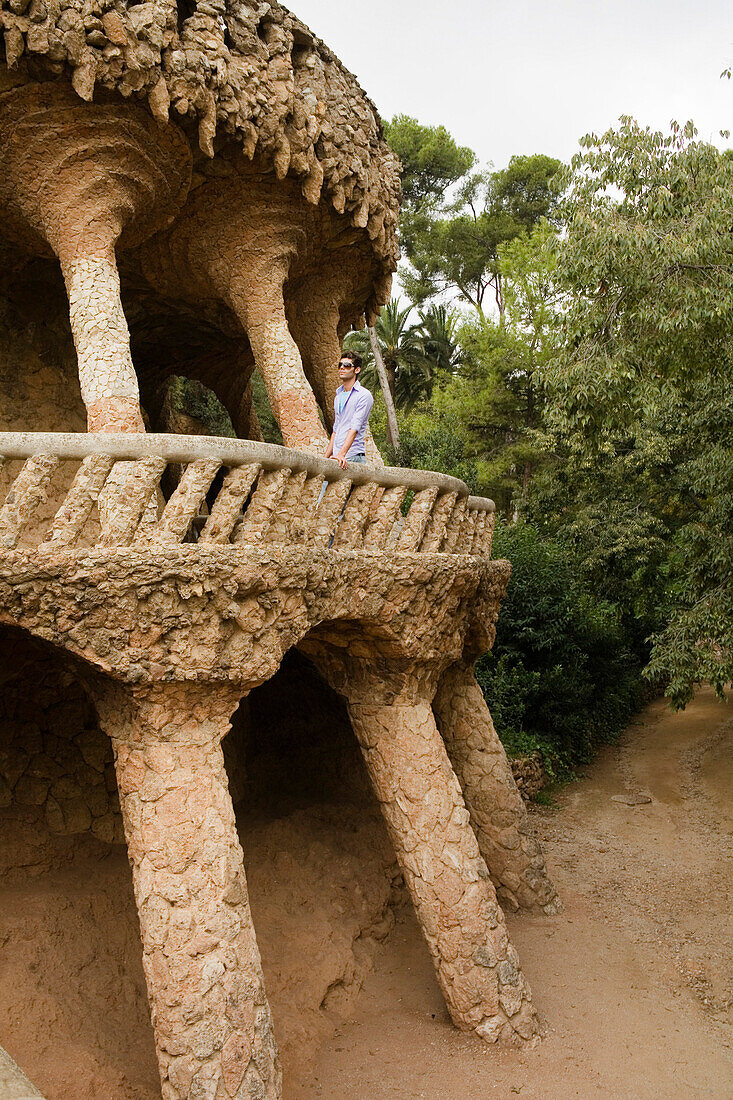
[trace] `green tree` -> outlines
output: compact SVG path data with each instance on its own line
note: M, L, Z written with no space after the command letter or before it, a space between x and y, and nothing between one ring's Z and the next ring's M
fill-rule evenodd
M433 366L436 377L441 373L448 375L456 372L460 367L463 357L459 341L460 337L460 324L458 314L444 305L432 305L424 310L419 310L419 332L424 355Z
M669 401L662 417L662 429L673 444L672 451L676 459L672 483L681 500L683 520L674 535L667 565L669 613L667 623L653 635L649 676L669 680L667 693L677 705L689 702L695 683L710 682L721 696L733 678L733 379L729 373L701 380L676 403Z
M542 370L555 351L557 297L553 276L556 259L556 232L547 221L540 222L530 235L522 234L500 248L498 270L502 276L507 304L500 324L485 318L473 318L460 331L462 358L460 370L447 380L436 394L434 405L439 414L457 421L466 442L467 453L477 461L481 481L506 513L513 514L520 499L527 496L530 478L549 459L541 436L543 407Z
M561 162L543 155L516 157L501 171L473 170L475 158L471 150L457 146L444 127L429 128L401 115L387 128L387 136L402 159L404 201L400 225L403 250L411 265L400 273L407 295L419 305L444 292L456 295L483 315L491 299L501 313L504 307L499 256L500 245L531 229L542 219L555 218L559 194L556 178Z
M441 203L449 187L468 173L475 164L475 154L468 148L459 146L443 126L432 127L421 125L417 120L406 115L399 115L385 125L385 138L402 161L402 174L403 208L414 213Z
M513 156L505 169L494 172L492 178L495 204L509 215L517 225L521 225L529 234L542 219L548 221L558 229L560 222L559 205L561 194L561 182L558 176L562 162L543 154L527 156Z
M496 642L493 650L478 662L476 672L501 736L511 755L540 749L552 772L566 777L577 764L589 761L599 743L613 739L624 727L641 700L640 662L630 649L618 611L613 602L603 600L579 574L577 557L567 546L547 537L528 524L500 525L495 536L496 554L512 560L512 579L498 621Z
M696 682L711 681L719 691L733 676L733 474L731 416L733 328L733 159L710 144L697 141L693 126L673 126L669 135L651 131L626 118L618 129L585 138L567 176L566 233L555 278L564 295L563 337L559 353L543 373L547 402L546 421L553 434L553 446L566 455L567 469L596 468L607 476L586 479L585 518L616 494L616 502L634 496L643 527L658 534L663 529L666 552L659 566L665 577L662 626L654 632L649 674L668 679L670 697L677 706L689 701ZM619 532L631 529L629 508Z

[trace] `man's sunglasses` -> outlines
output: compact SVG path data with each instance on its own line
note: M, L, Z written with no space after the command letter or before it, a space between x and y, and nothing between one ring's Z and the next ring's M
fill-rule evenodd
M346 360L341 360L338 365L340 367L354 367L353 361L348 359Z

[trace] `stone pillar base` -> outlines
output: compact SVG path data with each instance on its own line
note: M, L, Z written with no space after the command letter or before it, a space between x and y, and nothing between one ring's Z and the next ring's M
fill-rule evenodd
M501 900L512 909L540 910L549 915L561 912L562 905L548 874L543 853L531 830L526 807L517 788L502 744L497 735L482 692L470 667L458 662L447 670L441 678L433 703L433 709L453 767L461 787L481 853L487 863Z
M125 688L113 683L96 681L93 691L101 723L113 740L119 791L143 943L143 962L147 980L164 1100L242 1100L279 1100L282 1094L280 1066L249 905L246 879L220 743L242 691L230 685L174 683Z
M346 656L320 653L316 665L346 699L351 720L433 960L451 1018L460 1029L473 1030L488 1042L518 1042L536 1034L536 1020L530 993L509 938L487 867L479 852L459 786L434 719L424 670L401 671L402 688L384 682L381 671Z

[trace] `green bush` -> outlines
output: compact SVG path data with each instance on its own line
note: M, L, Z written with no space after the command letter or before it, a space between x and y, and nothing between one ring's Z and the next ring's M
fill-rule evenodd
M200 422L208 435L233 438L235 434L229 414L214 393L199 381L182 376L174 376L170 378L168 397L172 410L182 413Z
M466 483L473 494L481 490L476 462L466 456L466 445L455 424L422 409L407 413L397 410L400 435L400 448L394 453L386 445L386 417L383 400L380 394L375 397L375 404L370 423L377 444L389 463L403 467L438 471L458 478Z
M639 705L643 696L640 659L634 654L617 606L609 601L599 600L582 579L579 565L566 545L542 537L533 527L522 523L497 529L494 556L510 558L513 570L508 593L500 611L495 648L477 663L477 678L487 699L499 733L510 755L540 750L552 775L568 778L576 765L589 761L598 745L617 737Z

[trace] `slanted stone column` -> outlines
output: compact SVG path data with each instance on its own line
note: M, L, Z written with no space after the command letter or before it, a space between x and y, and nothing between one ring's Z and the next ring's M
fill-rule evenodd
M317 666L346 699L351 720L433 960L451 1018L459 1028L476 1031L486 1042L528 1040L537 1028L529 988L520 969L518 955L509 941L502 912L471 827L463 799L432 712L430 681L422 668L413 666L393 678L383 667L321 651L313 656Z
M282 433L285 444L317 453L324 453L327 441L313 393L306 379L298 347L291 333L286 319L283 292L290 256L278 252L278 235L273 232L271 240L272 251L241 248L226 291L228 301L242 322L249 339L255 361L265 383L273 413Z
M352 327L342 321L341 307L346 300L358 297L357 287L369 269L368 260L356 250L340 249L335 251L326 270L303 280L296 288L291 287L287 304L289 324L300 353L305 371L323 411L325 423L329 434L333 427L334 398L339 385L338 364L342 350L342 335ZM365 451L369 462L383 467L384 462L368 425L365 435Z
M472 666L458 661L441 676L433 704L433 710L468 809L481 853L487 864L501 899L513 908L540 909L549 914L560 912L561 904L555 888L548 875L542 850L531 832L526 808L517 788L502 744L497 735L482 692L474 676Z
M242 857L220 744L242 691L230 685L169 683L126 688L108 681L96 681L92 688L102 726L113 739L119 792L143 943L143 963L147 980L164 1100L241 1100L280 1100L281 1073L250 909Z
M145 430L141 411L137 378L131 359L129 330L122 308L114 245L118 227L110 227L105 239L98 239L82 247L67 246L59 249L59 256L69 299L70 323L77 354L81 396L86 408L89 431L125 431L140 432Z
M312 212L291 180L278 185L240 162L237 174L195 189L186 208L186 215L166 233L151 241L140 259L149 280L169 293L195 300L214 295L231 307L248 338L254 360L266 386L272 410L286 445L317 453L324 453L328 438L320 419L316 399L306 377L298 347L291 333L285 311L284 288L293 260L306 240Z

